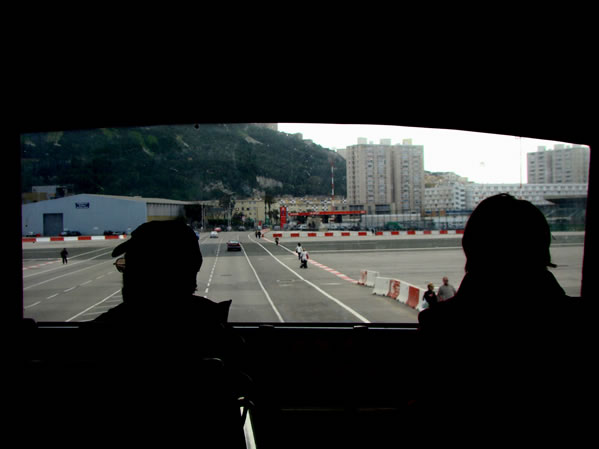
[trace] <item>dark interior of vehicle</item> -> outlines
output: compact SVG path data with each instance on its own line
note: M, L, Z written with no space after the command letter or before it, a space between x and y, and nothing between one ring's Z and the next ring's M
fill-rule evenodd
M427 95L389 93L391 100L379 105L376 100L385 92L360 91L367 96L322 93L303 96L278 96L275 91L266 93L266 102L258 92L207 93L196 90L184 95L179 89L159 89L154 97L139 92L87 86L81 90L64 86L58 101L53 86L47 83L20 98L17 121L4 143L5 180L3 189L9 210L5 217L5 258L2 308L3 346L10 349L10 377L3 385L14 397L12 420L20 425L22 439L34 434L43 441L97 441L135 420L121 408L110 386L130 383L129 372L97 371L97 363L86 349L109 338L100 331L85 331L73 323L37 323L23 319L19 185L10 174L19 172L19 134L24 132L177 123L282 122L365 123L455 129L577 142L596 148L596 100L586 87L572 84L568 89L520 91L504 85L486 86L476 93L453 86L428 86ZM420 443L430 436L450 438L449 433L438 434L439 424L451 422L451 437L471 436L476 428L488 431L482 445L503 438L509 442L515 427L525 428L521 421L533 420L521 407L535 414L534 398L510 397L511 410L501 412L483 398L501 384L502 378L475 379L476 391L456 391L451 384L443 385L443 372L439 372L437 385L426 384L430 378L419 357L427 350L419 339L418 325L352 324L235 323L234 328L246 341L246 373L253 381L248 403L257 448L310 447L386 447ZM597 160L591 157L581 297L596 304L594 276L597 259ZM183 391L174 403L163 402L165 407L186 407L187 413L166 432L175 441L181 426L188 426L185 434L194 436L201 447L211 436L211 431L230 418L225 412L214 426L197 427L199 418L217 409L219 401L192 399ZM584 404L591 405L597 379L586 373L579 378L588 385L559 385L554 378L544 390L556 414L577 415ZM168 421L152 415L147 425L137 424L130 441L153 441L157 428ZM150 376L153 382L137 393L141 403L162 387ZM537 432L549 440L554 429L540 425L528 437L534 439ZM233 437L220 445L244 444L237 436L240 425L234 424ZM435 402L441 384L451 396ZM596 346L586 343L584 355L591 358ZM146 360L148 370L154 370L161 360ZM563 323L554 323L553 330L559 336ZM395 100L406 107L388 108ZM472 407L464 398L478 397ZM135 394L121 386L119 394ZM107 377L111 381L103 386L98 384ZM505 333L510 332L510 323L505 323ZM208 375L210 385L219 384ZM154 323L157 334L162 323ZM568 432L577 432L574 423Z

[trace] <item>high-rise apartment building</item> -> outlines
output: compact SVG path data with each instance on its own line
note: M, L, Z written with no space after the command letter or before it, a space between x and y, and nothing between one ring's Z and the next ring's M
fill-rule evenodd
M406 140L401 144L391 145L390 139L382 139L380 144L366 144L364 140L359 140L357 145L346 147L347 179L347 201L351 209L366 210L368 214L420 213L424 205L424 153L422 145L412 145L411 141Z
M528 184L566 183L587 183L588 179L590 152L589 147L580 145L568 146L562 144L554 146L553 150L548 150L543 146L538 147L537 152L527 154L527 162Z

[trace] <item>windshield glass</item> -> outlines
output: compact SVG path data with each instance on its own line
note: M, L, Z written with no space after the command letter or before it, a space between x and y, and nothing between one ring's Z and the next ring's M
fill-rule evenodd
M430 283L440 299L458 288L464 275L465 258L461 246L462 233L471 211L485 198L502 192L530 201L543 212L552 230L551 257L557 266L551 270L568 296L580 295L589 156L588 145L468 132L390 126L273 123L269 124L193 124L35 133L21 135L22 223L24 317L42 321L89 321L122 303L122 276L127 264L111 254L115 247L131 239L131 233L144 222L181 220L195 231L203 257L195 294L219 302L231 299L230 322L417 323L418 312L428 306L424 295ZM519 217L502 217L502 232L518 233ZM175 262L155 251L156 265ZM169 282L154 277L147 282ZM153 237L168 240L169 234Z

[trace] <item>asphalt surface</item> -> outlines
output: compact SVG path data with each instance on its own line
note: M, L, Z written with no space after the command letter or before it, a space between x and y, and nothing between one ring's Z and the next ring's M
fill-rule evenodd
M209 238L209 233L203 233L199 240L205 261L198 275L198 294L218 302L233 299L229 321L236 322L405 323L417 322L417 311L390 298L372 295L372 288L356 285L362 269L378 271L381 276L395 278L423 287L430 281L439 286L443 275L457 288L461 282L465 260L460 244L460 236L350 237L319 237L283 239L278 247L269 235L257 240L252 232L222 232L217 239ZM123 241L80 241L76 242L23 243L24 316L40 321L89 321L121 302L121 274L113 267L112 248ZM553 261L559 266L552 270L568 295L579 295L583 245L573 239L566 244L557 243L552 248ZM307 269L300 269L297 257L293 251L299 240L309 252L311 259ZM226 242L229 238L242 242L242 251L228 252ZM69 263L62 264L59 254L64 246L69 252ZM509 288L509 280L500 280L503 289Z

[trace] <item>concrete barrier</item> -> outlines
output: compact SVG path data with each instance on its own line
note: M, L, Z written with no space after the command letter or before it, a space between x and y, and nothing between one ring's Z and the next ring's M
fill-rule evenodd
M367 274L367 270L361 270L360 274L360 278L357 283L359 285L365 285L366 281Z
M389 283L389 287L388 289L387 296L393 299L398 300L398 298L400 291L400 281L395 279L391 279Z
M401 280L391 278L379 277L378 273L366 270L362 270L361 280L357 283L361 285L373 286L373 290L372 294L386 296L396 300L416 310L420 311L427 307L427 303L422 299L426 289L418 287ZM377 275L372 285L368 283L375 274Z
M367 273L367 277L365 285L369 287L374 287L374 286L376 279L379 275L379 272L369 271Z
M410 285L409 286L408 297L407 301L407 305L415 309L418 307L420 299L420 289L417 287Z
M409 289L409 284L405 282L401 281L396 281L400 284L398 287L398 295L396 299L400 302L404 304L407 304Z
M379 277L378 276L375 280L372 294L384 296L388 296L389 290L389 285L392 280L391 278Z
M366 286L370 287L374 287L375 281L378 276L379 273L377 272L372 271L368 270L362 270L360 279L357 284Z

